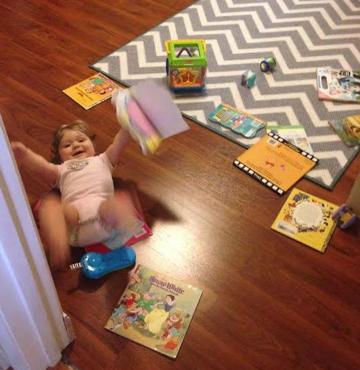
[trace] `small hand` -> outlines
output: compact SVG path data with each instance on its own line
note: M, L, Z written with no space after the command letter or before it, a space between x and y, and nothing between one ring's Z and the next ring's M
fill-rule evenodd
M27 148L23 143L14 141L16 142L11 142L11 146L16 160L19 166L20 165L21 165L25 158L27 153Z

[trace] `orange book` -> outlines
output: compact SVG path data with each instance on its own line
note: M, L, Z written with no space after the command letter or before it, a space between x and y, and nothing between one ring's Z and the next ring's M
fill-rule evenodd
M233 162L234 166L245 172L279 195L282 195L320 161L311 154L297 147L273 132L270 132L257 143L251 147L241 155Z
M62 91L80 105L87 110L96 105L111 97L114 92L118 91L121 87L109 78L100 73L98 73Z

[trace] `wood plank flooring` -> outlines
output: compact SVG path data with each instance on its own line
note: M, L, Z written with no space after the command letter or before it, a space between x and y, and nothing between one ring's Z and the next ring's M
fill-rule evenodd
M94 282L81 277L78 271L67 271L53 275L63 309L72 318L77 338L68 350L68 357L80 370L161 369L254 369L269 370L309 369L359 370L360 364L360 226L346 232L336 231L325 254L318 253L271 230L270 226L285 200L268 191L232 166L232 162L244 149L190 121L191 130L166 141L154 156L144 158L135 143L129 146L114 176L129 179L136 183L146 219L155 235L135 245L137 262L204 289L204 293L178 356L174 361L107 331L103 328L126 285L129 270L118 271ZM88 122L98 136L97 147L99 153L109 145L118 128L113 110L108 100L86 112L62 93L63 89L94 74L88 65L190 5L192 0L86 0L24 0L2 0L0 4L0 42L2 52L0 58L0 108L10 139L20 141L49 159L52 133L60 125L78 118ZM337 204L344 203L360 168L359 157L350 166L332 193L304 179L298 183L299 188ZM48 190L41 180L23 171L24 184L31 204ZM80 257L79 251L73 251L74 262Z

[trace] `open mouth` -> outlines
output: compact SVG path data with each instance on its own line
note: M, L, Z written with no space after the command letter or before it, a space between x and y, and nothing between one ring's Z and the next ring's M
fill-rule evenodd
M75 157L76 157L81 155L85 152L81 150L77 151L72 155Z

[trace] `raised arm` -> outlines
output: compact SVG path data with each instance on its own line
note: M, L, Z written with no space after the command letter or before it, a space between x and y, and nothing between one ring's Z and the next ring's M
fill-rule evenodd
M12 148L19 167L25 166L27 171L31 172L35 175L40 177L50 184L56 182L58 174L58 166L49 162L43 157L37 154L28 148L20 142L11 142Z
M112 144L110 145L106 151L108 157L112 165L115 166L119 163L123 149L129 143L131 139L131 137L128 131L121 128L120 130L115 137Z

